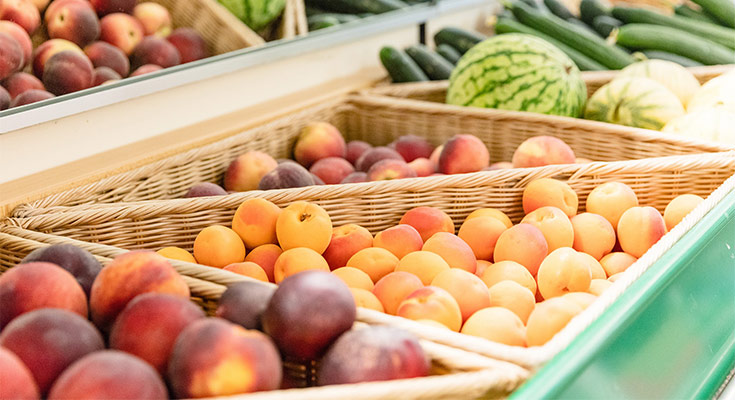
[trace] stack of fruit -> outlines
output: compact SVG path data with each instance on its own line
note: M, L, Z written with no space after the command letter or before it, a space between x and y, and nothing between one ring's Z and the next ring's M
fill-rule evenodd
M346 285L327 272L310 271L285 279L278 289L254 282L242 282L227 289L220 299L215 318L206 318L202 310L189 300L190 289L165 258L152 252L140 251L120 255L103 268L90 253L67 244L38 249L0 277L0 298L3 308L0 320L0 398L95 399L99 398L162 399L175 398L210 397L277 389L291 385L284 373L281 355L300 362L320 359L318 384L323 385L419 377L429 374L429 362L415 337L403 331L388 327L371 327L352 330L356 312L355 304Z
M167 9L157 3L145 2L136 5L136 0L56 0L52 2L23 0L5 0L0 3L0 92L0 110L23 105L96 86L130 76L135 76L207 57L207 45L197 32L189 28L172 29L171 17ZM42 28L50 38L33 50L31 36L35 38L43 35ZM43 25L41 28L41 13L43 13Z
M354 21L377 14L380 14L397 10L407 7L411 4L425 2L429 0L373 0L369 1L341 0L306 0L306 10L309 26L309 31L317 30L335 26Z
M405 212L399 224L372 235L366 228L352 223L334 227L328 213L316 204L298 201L282 209L265 199L255 198L244 201L233 216L231 228L215 224L203 229L193 242L193 255L183 248L171 247L158 250L164 256L223 269L278 284L305 270L330 271L349 286L357 305L514 346L542 346L599 295L667 232L703 200L697 195L680 195L668 204L663 215L653 207L640 205L634 191L622 182L607 182L593 189L586 200L586 212L578 213L578 196L569 185L559 180L545 178L530 182L523 192L522 204L525 217L516 225L498 209L479 209L467 216L456 235L454 222L444 211L433 207L418 207Z

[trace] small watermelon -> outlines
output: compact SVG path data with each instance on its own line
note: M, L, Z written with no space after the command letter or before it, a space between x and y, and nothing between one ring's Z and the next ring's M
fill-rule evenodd
M286 0L217 0L234 15L255 31L259 31L264 28L281 14L285 8Z
M518 111L527 111L547 114L577 117L583 112L586 96L586 86L577 67L569 57L550 43L530 35L512 33L489 38L472 47L460 60L450 77L447 98L448 104Z

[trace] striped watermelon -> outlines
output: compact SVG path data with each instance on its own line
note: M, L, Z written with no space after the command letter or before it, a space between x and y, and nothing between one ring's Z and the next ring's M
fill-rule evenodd
M217 0L234 15L255 31L260 31L275 19L282 13L287 0Z
M489 38L471 48L460 60L450 77L447 98L448 104L509 110L578 117L582 113L586 98L586 87L577 67L569 57L557 48L544 40L530 35L512 33Z

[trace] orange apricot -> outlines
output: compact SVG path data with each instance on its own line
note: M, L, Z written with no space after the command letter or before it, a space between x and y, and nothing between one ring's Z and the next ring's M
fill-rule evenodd
M702 197L692 194L686 194L675 197L666 207L663 214L667 230L671 230L675 226L688 214L704 200Z
M429 285L434 278L440 273L451 268L449 265L441 256L432 252L424 251L417 251L408 254L401 259L395 267L395 271L399 271L408 272L418 277L421 281L423 285Z
M371 309L382 312L385 312L384 308L379 300L371 291L360 288L349 287L355 301L356 306Z
M372 291L381 302L386 312L391 315L395 315L400 303L410 294L424 286L420 279L414 274L402 271L396 271L388 274L376 282Z
M482 280L473 274L457 268L451 268L438 274L431 282L431 286L439 287L445 290L452 295L459 305L463 322L478 310L485 308L490 306L490 297L488 289Z
M394 271L399 261L397 257L388 251L381 248L373 247L363 249L354 254L348 261L346 266L357 268L368 274L373 282L377 282L381 278L389 273Z
M592 213L600 215L609 221L613 228L617 230L617 225L620 218L625 211L632 207L638 206L638 200L636 194L627 184L620 182L608 182L595 187L589 194L586 201L586 211Z
M640 257L666 233L665 221L661 215L655 208L649 206L641 207L638 206L630 208L623 213L618 223L617 230L619 242L623 251L635 257Z
M365 228L355 224L347 224L338 227L334 227L329 245L322 254L332 270L345 266L347 262L354 254L363 249L368 248L373 246L373 238L370 232Z
M278 242L283 250L301 247L309 248L321 254L325 251L328 246L332 236L332 223L328 214L323 208L316 204L303 201L296 201L284 209L278 217L276 223L276 234Z
M540 230L534 226L529 224L521 223L510 228L503 232L498 239L494 252L494 260L496 263L500 261L514 261L522 265L530 271L531 275L535 276L541 263L548 253L548 245L544 236Z
M277 259L274 266L274 277L277 284L287 277L306 270L322 270L328 272L330 271L328 264L321 255L312 249L304 247L298 247L290 249L284 251Z
M222 268L225 270L249 277L258 280L265 282L269 282L268 276L262 268L257 264L253 262L245 261L246 262L233 263Z
M587 291L593 295L598 296L600 295L612 285L612 283L606 279L593 279L590 284L589 290Z
M547 178L541 178L533 181L528 184L524 190L522 197L523 211L527 214L541 207L548 206L553 206L559 208L570 218L577 214L578 202L578 197L575 191L566 183L555 179Z
M615 274L625 271L632 264L637 261L637 258L633 256L623 252L614 252L608 254L601 259L600 263L606 273L606 276L609 277Z
M270 282L275 282L274 271L275 262L283 251L278 245L272 244L265 244L255 248L245 257L245 261L253 262L259 265L265 272Z
M454 234L455 230L454 224L450 217L446 213L439 209L434 207L416 207L405 213L401 219L399 224L408 224L415 228L419 233L423 241L427 240L433 235L438 232L446 232Z
M399 259L411 252L420 250L423 245L423 241L418 231L410 225L404 224L399 225L389 228L376 234L374 239L373 246L383 248L389 251Z
M560 297L563 299L568 300L578 305L583 310L587 308L590 304L596 300L598 295L594 293L590 292L570 292ZM592 288L592 283L589 287ZM592 282L596 281L594 278Z
M535 279L527 269L519 263L512 261L500 261L488 267L481 277L483 281L489 288L502 281L507 280L512 280L531 291L534 295L537 291L537 285Z
M467 320L462 328L461 333L484 338L488 340L513 346L526 346L526 330L522 321L514 312L502 307L490 307L478 311Z
M230 264L244 261L246 254L245 246L237 233L226 227L219 225L213 225L205 228L199 233L195 239L193 248L194 256L199 263L205 265L220 268Z
M476 259L483 260L491 260L497 240L502 233L507 229L504 223L497 219L492 217L477 217L466 219L459 229L458 237L468 244L473 252Z
M572 247L575 238L575 234L570 219L561 209L551 206L540 207L529 213L520 222L525 223L535 226L541 231L547 242L549 253L561 247Z
M343 267L332 270L332 274L338 277L345 282L346 285L351 288L357 288L364 289L369 291L373 289L374 284L369 275L363 271L353 267Z
M477 260L477 268L475 272L475 274L479 277L481 277L486 269L492 265L493 265L493 263L489 261L483 260Z
M510 228L513 224L509 217L503 212L497 209L491 208L483 208L472 211L466 218L465 222L468 220L479 217L489 217L494 218L498 220L504 224L506 228Z
M615 230L608 220L601 216L587 212L576 215L570 219L574 230L574 237L573 248L578 251L586 253L599 260L614 248L616 241L616 235Z
M582 311L582 308L576 303L562 297L557 297L538 303L529 317L526 326L526 337L528 346L542 346L550 340L560 331L564 328L571 319Z
M526 288L514 281L510 280L506 280L498 283L489 288L490 302L490 307L503 307L515 313L521 320L525 324L530 314L533 310L536 304L534 295Z
M186 250L175 246L171 246L169 247L165 247L155 252L166 258L171 259L187 262L193 263L197 263L197 262L193 255Z
M267 200L260 198L253 198L244 201L238 208L235 213L232 220L232 228L241 238L247 248L252 249L261 245L278 243L276 235L276 222L282 211L278 206Z
M544 299L548 299L562 295L569 292L575 292L586 291L589 287L591 279L591 272L587 263L574 249L566 247L558 249L548 255L541 264L538 271L537 279L538 289Z
M448 263L451 268L458 268L473 273L476 271L476 258L470 246L460 238L453 234L445 232L439 232L435 234L424 243L422 250L432 252L439 255Z
M445 290L437 287L427 286L417 290L410 294L402 301L397 310L396 315L409 319L415 320L420 319L430 319L441 323L457 333L460 329L462 324L462 316L459 306L454 298Z

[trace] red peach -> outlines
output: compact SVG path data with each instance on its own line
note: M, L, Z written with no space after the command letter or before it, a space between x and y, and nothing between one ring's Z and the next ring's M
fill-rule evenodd
M336 127L326 122L317 122L309 124L303 128L296 142L294 149L294 159L303 166L307 168L320 159L330 157L345 157L346 145L341 133Z
M437 232L446 232L454 234L455 230L453 221L448 215L438 208L421 206L423 207L416 207L406 212L400 220L400 224L408 224L415 228L419 233L423 241L427 240Z
M224 188L229 191L243 191L254 190L258 188L258 184L265 175L275 169L279 165L274 158L267 154L259 151L249 151L237 157L229 165L224 176Z
M46 13L46 26L50 38L59 38L68 40L82 47L92 42L98 38L100 34L100 23L95 12L89 6L83 2L70 2L58 7L56 7L51 14Z
M185 27L175 29L170 35L165 38L177 49L181 57L181 64L186 63L209 57L209 53L206 42L204 40L198 32L191 28Z
M95 10L100 16L104 16L108 14L115 13L120 13L131 14L133 11L137 0L90 0L91 5L93 6Z
M404 159L408 163L418 158L429 158L434 149L434 146L422 137L414 135L405 135L400 137L391 143L390 147L397 151Z
M372 145L366 142L358 140L354 140L346 143L346 160L352 164L355 165L357 161L364 152L372 148Z
M29 0L2 0L0 3L0 20L5 20L13 22L20 26L30 35L32 35L40 25L40 13L37 7Z
M127 55L120 49L106 42L101 41L97 41L85 47L84 51L92 63L94 67L107 67L112 69L122 77L127 77L130 71L130 65Z
M49 4L50 0L31 0L34 5L39 11L39 12L43 13L43 12Z
M346 159L339 157L328 157L319 160L312 165L310 169L310 172L315 175L326 184L338 184L343 181L346 177L354 172L353 166Z
M475 172L481 170L489 165L489 153L486 145L476 137L472 135L461 134L455 136L444 144L444 146L439 157L438 166L439 172L446 174L453 174Z
M372 165L380 161L388 159L405 161L399 153L389 147L379 146L364 151L355 163L355 170L363 172L368 172Z
M105 16L101 19L100 24L101 30L100 39L113 45L121 49L127 55L131 55L144 36L143 28L139 21L130 15L122 13L116 12Z
M403 224L398 225L377 233L374 239L373 246L386 249L396 256L399 260L407 254L412 252L421 250L423 245L423 241L418 231L410 225Z
M23 66L28 65L32 60L33 45L29 34L19 25L13 22L9 21L0 20L0 33L5 33L13 37L20 46L23 52Z
M44 15L44 23L47 24L52 16L56 14L56 10L71 3L77 3L86 6L94 12L94 10L92 6L88 0L55 0L49 4Z
M98 86L108 82L122 79L122 77L113 70L107 67L99 67L94 69L93 74L93 86Z
M405 161L399 160L386 159L377 162L371 166L367 173L367 176L370 181L388 180L410 178L416 177L416 173Z
M11 36L9 34L0 32L0 80L4 79L9 76L18 71L22 68L24 61L24 55L20 44Z
M331 270L346 266L350 258L359 251L373 246L373 238L370 232L365 228L355 224L348 224L337 227L334 227L329 245L322 255L328 263Z
M512 167L519 168L536 167L555 164L575 164L575 156L573 150L562 140L552 136L536 136L525 140L515 151L512 158Z
M407 164L413 169L418 177L422 177L429 176L436 172L436 166L430 159L426 158L417 158Z
M341 184L356 183L368 182L367 173L363 172L353 172L345 177L340 183Z
M270 282L275 282L274 269L276 261L283 251L278 245L272 244L265 244L255 248L245 257L245 261L256 263L264 270Z
M509 162L497 162L491 164L487 167L482 170L487 171L489 171L505 169L509 169L513 168L513 164Z
M438 168L439 161L442 150L443 152L444 145L440 145L434 149L429 158L437 167Z
M10 106L13 107L21 106L52 98L56 96L44 90L31 89L24 92L16 97L12 102Z
M39 389L30 371L22 361L12 352L0 346L0 382L4 382L0 389L0 398L7 399L32 400L36 400L40 398Z
M156 36L145 36L135 48L131 56L131 63L133 68L149 64L159 65L163 68L168 68L180 64L180 56L177 49L170 43L164 39Z
M8 77L3 83L3 85L7 90L11 98L13 99L24 92L32 89L41 90L45 89L41 81L33 75L23 72L17 72Z
M129 75L131 77L139 76L142 75L157 71L163 69L162 67L157 65L151 64L147 64L138 68Z
M46 62L50 58L59 52L69 50L78 52L84 54L81 48L75 44L65 39L51 39L43 43L36 48L33 55L33 72L36 77L42 78Z
M0 87L0 111L4 110L9 108L11 103L11 99L10 95L6 89L1 86Z
M171 33L172 27L171 17L169 11L161 5L153 2L144 2L136 5L133 11L133 16L139 20L143 26L145 35L155 35L165 37Z
M56 54L47 60L45 67L42 80L47 90L57 96L85 89L91 87L93 82L93 68L92 64L84 54L80 54L74 51L67 50Z

